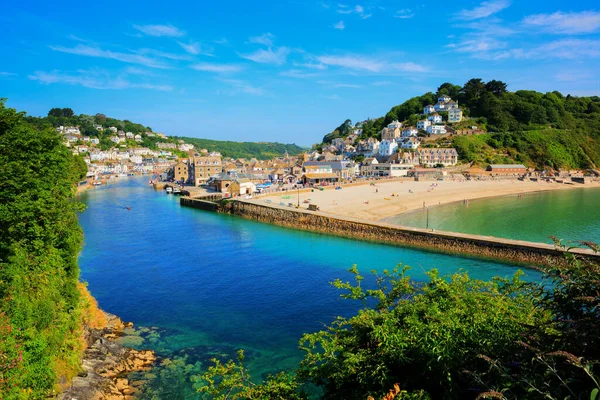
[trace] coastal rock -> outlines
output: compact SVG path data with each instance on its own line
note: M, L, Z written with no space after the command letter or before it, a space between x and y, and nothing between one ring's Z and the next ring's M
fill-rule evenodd
M60 400L120 400L133 399L135 393L143 383L142 381L130 382L124 377L130 372L151 370L156 358L153 352L148 350L139 351L125 347L115 341L123 335L123 329L133 329L133 323L123 323L118 317L107 313L107 326L103 329L92 329L86 328L86 340L88 347L85 352L82 362L82 372L72 380L71 386L56 398Z

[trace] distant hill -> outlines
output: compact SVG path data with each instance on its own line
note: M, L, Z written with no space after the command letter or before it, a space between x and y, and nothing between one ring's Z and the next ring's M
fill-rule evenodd
M453 137L451 145L456 148L462 160L480 164L520 162L536 168L573 169L593 168L600 165L600 96L587 97L565 96L557 91L545 93L526 90L507 92L505 82L493 80L486 83L479 79L471 79L463 86L444 83L435 92L412 98L401 104L391 108L385 116L365 121L361 138L379 137L381 129L395 119L413 126L420 119L424 106L436 103L439 96L445 94L458 101L467 119L452 127L463 128L473 125L488 131L483 134ZM327 144L337 137L346 137L352 132L350 119L323 137L323 143Z
M279 156L283 156L287 150L289 156L299 154L307 150L295 144L283 144L275 142L245 142L223 141L186 137L174 136L171 139L183 140L187 143L192 144L199 150L204 149L211 151L219 151L224 157L243 158L270 159Z
M268 159L279 156L283 156L287 150L289 155L297 155L306 149L294 144L285 144L270 142L243 142L223 141L175 136L170 136L163 138L156 136L147 136L145 132L153 132L151 127L125 120L120 120L108 117L104 114L88 115L76 115L71 108L52 108L46 117L39 117L25 116L24 119L30 124L40 128L50 126L54 127L63 126L79 126L82 135L100 138L100 148L104 150L114 146L109 137L115 134L106 129L113 126L124 131L142 135L143 141L138 145L153 149L157 148L156 144L160 142L175 142L183 139L186 143L193 144L198 150L205 149L212 151L219 151L224 157ZM187 153L171 150L180 156L186 156ZM139 144L132 141L132 147ZM96 129L100 127L105 129Z

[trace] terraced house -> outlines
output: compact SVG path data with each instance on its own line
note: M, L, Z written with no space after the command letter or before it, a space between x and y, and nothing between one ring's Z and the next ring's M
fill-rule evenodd
M416 152L420 164L424 166L434 166L438 164L442 164L445 166L451 166L456 165L458 159L458 155L457 151L453 148L419 148Z

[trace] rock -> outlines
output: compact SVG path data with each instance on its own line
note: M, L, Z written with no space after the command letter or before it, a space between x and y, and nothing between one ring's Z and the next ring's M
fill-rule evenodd
M147 350L139 351L127 348L119 343L125 329L133 328L133 323L124 324L118 317L107 313L107 329L92 329L86 328L86 341L88 345L82 361L82 372L74 378L69 388L56 398L63 400L117 400L134 399L133 395L144 382L136 381L131 383L123 376L130 372L139 371L146 371L150 369L155 360L154 352Z

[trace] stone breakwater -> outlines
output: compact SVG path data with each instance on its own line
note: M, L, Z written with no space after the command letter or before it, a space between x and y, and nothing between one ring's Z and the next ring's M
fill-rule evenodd
M135 394L144 382L140 381L129 382L126 376L131 372L150 370L155 362L155 354L149 350L136 350L125 347L114 341L123 336L123 329L132 329L133 323L124 323L116 316L106 313L108 322L106 327L102 329L95 329L87 328L85 334L87 345L82 362L82 373L74 378L70 387L58 396L58 400L131 400L135 398Z
M264 205L242 200L230 200L219 206L217 211L228 213L249 219L285 227L361 240L411 247L445 253L484 258L534 266L561 264L565 262L564 250L558 249L553 245L467 234L402 227L386 223L337 216L321 212L316 212L270 204ZM600 262L600 255L586 249L571 249L572 253ZM193 200L182 198L181 205L208 210L205 204L195 204Z

